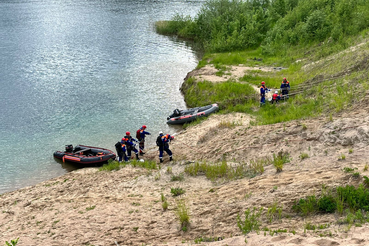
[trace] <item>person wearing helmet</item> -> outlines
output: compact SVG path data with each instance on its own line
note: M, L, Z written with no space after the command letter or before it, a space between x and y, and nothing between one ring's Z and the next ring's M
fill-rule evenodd
M279 96L277 89L273 95L272 94L272 99L271 103L273 104L274 102L277 103L278 103L278 102L280 99L280 94Z
M169 148L169 142L172 140L174 140L174 137L168 134L164 135L162 131L160 131L157 140L157 145L159 148L159 157L160 163L163 163L163 156L164 150L169 156L171 162L172 160L172 152Z
M125 138L127 139L126 143L127 157L129 159L131 158L131 154L132 150L136 155L136 159L138 160L139 159L138 154L138 150L136 148L136 144L133 142L137 142L138 144L138 141L131 136L129 132L127 130Z
M128 159L126 153L126 147L125 143L126 139L124 138L122 138L122 140L117 142L115 145L115 146L117 153L118 157L118 161L121 162L124 160L124 161L128 161Z
M265 104L265 93L269 91L269 89L265 86L265 82L263 81L261 82L260 93L260 98L261 96L260 104L263 105Z
M146 127L146 125L144 125L139 129L137 130L136 135L137 140L138 138L139 144L139 149L140 155L146 154L144 152L143 153L145 140L146 135L152 135L149 132L145 131Z
M282 94L282 96L288 97L288 94L290 89L290 85L286 78L283 78L283 80L280 87Z

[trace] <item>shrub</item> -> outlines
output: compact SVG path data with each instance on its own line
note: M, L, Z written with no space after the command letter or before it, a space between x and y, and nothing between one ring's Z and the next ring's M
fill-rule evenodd
M168 203L166 200L162 203L162 207L165 212L168 208Z
M251 160L250 162L250 166L251 170L252 170L256 173L263 174L264 172L264 165L267 163L265 159L260 159L256 160Z
M354 174L353 172L353 177L355 178L359 178L360 177L360 173L359 172L355 172Z
M257 231L259 231L261 225L260 218L260 217L263 210L261 207L258 211L255 207L251 212L250 209L247 209L244 213L245 217L243 222L241 219L241 217L239 214L237 217L237 224L243 234L246 234L254 230Z
M303 216L306 216L312 213L317 211L318 207L318 201L317 201L315 196L314 195L312 196L308 196L308 197L304 199L300 199L299 201L295 201L293 206L292 209L293 210L296 212L300 212Z
M301 153L300 155L300 159L303 160L309 157L310 156L306 153Z
M369 211L369 191L361 185L357 188L356 187L347 185L348 186L344 187L341 186L337 188L337 194L338 196L347 207L353 210L364 209L365 211Z
M363 176L363 180L364 178L363 183L366 187L369 187L369 178L367 176Z
M183 200L179 200L177 204L176 214L180 222L180 226L182 231L186 232L190 223L190 218L189 209L186 205L185 201Z
M173 175L171 178L171 181L183 181L184 180L184 176L182 172L181 174L177 175Z
M173 196L177 196L181 195L185 193L185 192L186 191L181 188L171 188L171 192Z
M277 155L273 154L273 164L275 167L277 172L281 172L283 170L283 166L284 164L289 162L289 155L290 154L281 152L276 156Z
M282 217L282 207L278 206L277 202L274 202L272 206L268 208L267 214L267 218L270 224L275 218L278 218L280 220Z
M345 173L350 173L354 171L355 169L354 168L344 167L343 170Z
M18 238L14 240L9 241L11 242L6 241L5 244L6 242L6 246L16 246L18 242L19 238Z
M318 201L318 207L319 211L326 213L332 213L336 210L337 206L336 201L334 197L330 195L323 195Z

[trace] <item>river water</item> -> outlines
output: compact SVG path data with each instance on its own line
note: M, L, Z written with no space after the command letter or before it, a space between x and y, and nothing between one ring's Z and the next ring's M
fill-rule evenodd
M70 167L62 165L54 160L53 155L54 150L63 150L66 144L80 144L103 147L114 150L114 145L128 130L133 134L143 123L153 135L148 137L147 145L154 144L158 131L173 133L179 129L166 125L166 117L176 108L186 108L185 104L179 88L186 74L197 66L199 57L187 43L156 34L154 28L155 21L168 20L176 13L195 16L205 0L10 0L1 0L0 5L0 179L0 194L40 182L66 173Z

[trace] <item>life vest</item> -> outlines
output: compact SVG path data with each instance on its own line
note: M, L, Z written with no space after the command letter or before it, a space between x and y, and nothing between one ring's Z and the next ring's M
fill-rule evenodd
M278 98L278 94L274 93L276 94L273 94L272 99L275 100Z
M265 92L266 88L263 84L260 88L260 93L261 95L265 95Z

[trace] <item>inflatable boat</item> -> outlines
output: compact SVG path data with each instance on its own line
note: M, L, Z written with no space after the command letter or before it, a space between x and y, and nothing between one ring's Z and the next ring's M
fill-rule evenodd
M172 114L168 117L167 118L167 124L183 124L197 119L198 118L206 116L219 110L219 107L217 103L201 107L192 108L185 110L174 109L173 114Z
M82 167L87 166L100 166L107 162L110 158L114 160L116 156L114 152L110 150L102 148L81 145L77 145L74 149L72 145L66 145L65 151L58 151L54 152L54 158L60 159L64 162L68 162Z

